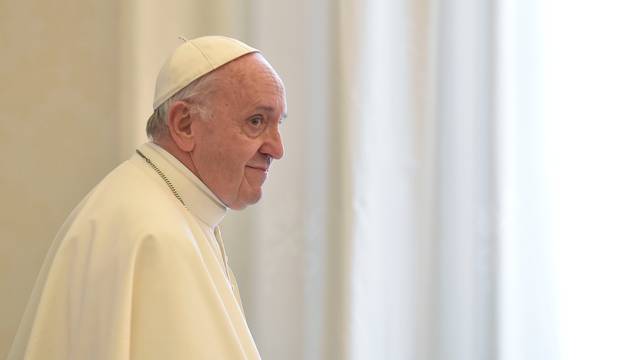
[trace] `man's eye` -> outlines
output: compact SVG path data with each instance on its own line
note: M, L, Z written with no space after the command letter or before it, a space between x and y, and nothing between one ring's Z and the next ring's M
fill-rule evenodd
M268 119L262 115L258 114L248 118L243 126L243 132L250 137L256 137L263 133L268 126Z
M264 120L261 116L257 116L249 119L249 123L253 126L255 127L259 127L263 124Z

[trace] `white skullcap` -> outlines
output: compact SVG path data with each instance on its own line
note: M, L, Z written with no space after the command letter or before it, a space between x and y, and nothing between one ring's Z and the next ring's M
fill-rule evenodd
M157 78L153 106L154 110L172 96L198 78L223 65L246 54L260 51L237 40L222 36L206 36L186 41L180 45L165 62L160 71Z

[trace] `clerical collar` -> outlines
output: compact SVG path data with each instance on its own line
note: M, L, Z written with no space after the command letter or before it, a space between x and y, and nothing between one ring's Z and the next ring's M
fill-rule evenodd
M222 219L226 213L227 208L211 191L206 185L175 157L159 146L151 142L139 146L138 150L156 166L166 177L179 195L185 206L198 218L214 228Z

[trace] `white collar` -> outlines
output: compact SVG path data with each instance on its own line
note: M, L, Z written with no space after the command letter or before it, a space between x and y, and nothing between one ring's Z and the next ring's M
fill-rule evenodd
M209 188L182 163L167 151L152 142L148 142L140 146L138 150L162 171L171 183L183 201L187 209L195 216L210 226L215 227L223 218L227 211L227 207L213 194Z

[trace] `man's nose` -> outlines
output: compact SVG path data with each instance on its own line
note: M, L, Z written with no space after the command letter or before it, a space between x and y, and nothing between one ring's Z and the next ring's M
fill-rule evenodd
M260 152L271 157L275 159L281 159L284 155L284 147L282 142L280 133L278 128L275 128L268 133L264 143L261 148Z

